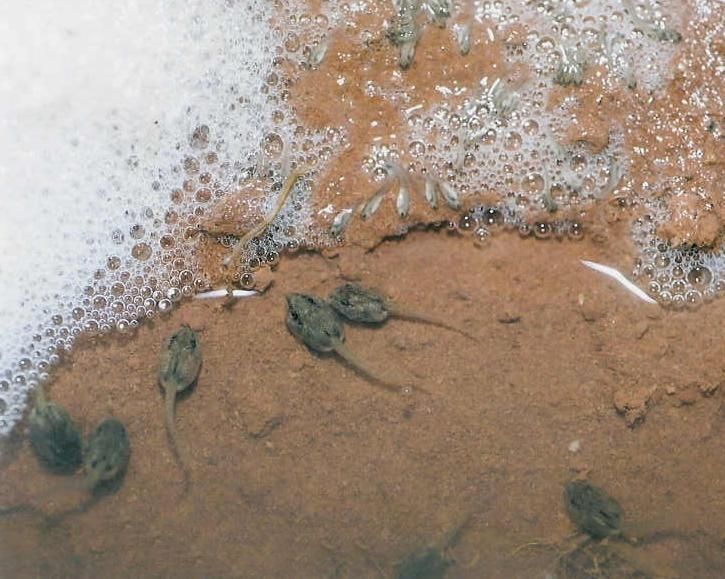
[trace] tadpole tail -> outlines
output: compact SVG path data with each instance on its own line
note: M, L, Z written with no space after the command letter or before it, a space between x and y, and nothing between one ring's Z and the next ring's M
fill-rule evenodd
M436 317L423 313L413 311L394 303L386 302L386 306L391 315L399 318L418 322L425 323L446 329L462 335L467 338L474 341L479 341L479 338Z
M24 504L15 505L10 507L0 507L0 517L11 516L17 514L32 514L37 515L41 517L45 517L45 514L39 509L33 505L24 503Z
M165 425L171 451L178 466L182 473L183 481L183 494L186 494L190 486L190 476L180 451L174 422L175 412L175 407L177 391L172 387L167 387L165 393Z
M63 523L69 517L86 513L92 507L100 500L100 495L93 493L91 493L77 505L58 513L50 515L43 514L44 522L48 528L53 528Z
M336 353L356 370L371 380L376 386L380 386L391 392L398 394L402 392L402 387L387 380L368 369L367 365L360 361L357 356L350 351L346 345L341 342L336 342L334 349ZM416 386L415 389L430 394L426 389Z
M268 213L260 223L249 231L239 240L231 254L223 261L226 266L237 264L242 253L250 241L262 234L277 216L283 208L297 181L311 169L306 166L295 168L288 176L284 182L276 203L272 210Z

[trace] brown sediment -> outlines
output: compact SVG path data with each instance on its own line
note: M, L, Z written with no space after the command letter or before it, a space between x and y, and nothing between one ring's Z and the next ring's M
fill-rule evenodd
M725 495L723 392L725 346L718 321L725 313L722 299L699 311L679 314L647 306L609 280L581 266L581 258L624 267L632 259L620 235L602 246L586 238L579 243L521 240L514 234L496 234L482 250L470 238L441 231L413 233L405 242L387 241L371 252L344 246L333 259L305 253L281 261L273 284L263 296L241 300L228 309L207 301L188 301L168 316L142 326L131 339L101 339L81 345L58 371L48 395L69 410L86 434L101 417L115 416L126 424L134 452L123 485L87 512L75 514L48 529L40 517L23 512L0 518L0 569L6 577L68 576L373 577L391 576L396 564L416 549L434 543L468 516L470 521L451 551L451 577L532 577L555 564L557 551L520 545L545 541L556 544L572 531L560 499L564 481L584 472L619 500L628 522L662 521L654 530L675 530L692 541L673 539L640 548L684 576L719 577L725 561L720 545L725 522L716 516ZM431 395L396 396L382 391L333 357L314 357L287 332L284 322L284 294L295 290L325 295L351 275L382 290L393 299L439 316L480 336L480 344L438 328L392 320L382 328L348 327L348 346L362 357L428 389ZM176 428L185 442L188 469L196 484L179 502L180 483L158 415L160 400L156 377L159 343L182 322L197 328L206 354L192 404L177 406ZM59 481L39 468L27 446L15 450L0 473L0 506L29 503L51 515L75 506L76 495L32 502ZM646 404L646 417L633 432L614 406L635 407L641 389L657 389Z
M600 66L587 68L581 86L554 87L550 94L548 108L553 109L561 105L565 98L572 96L576 99L571 111L571 121L560 137L560 145L573 145L577 143L585 143L592 152L599 153L609 144L613 131L625 123L626 111L631 110L633 99L631 92L621 87L605 87L606 68Z
M659 234L676 246L683 245L693 245L703 247L712 247L724 242L722 237L725 233L722 219L718 215L717 209L707 198L695 193L673 196L668 199L667 208L671 218L664 222L658 229Z
M643 95L639 106L628 112L631 117L628 149L632 160L631 173L636 188L653 196L665 198L669 214L657 230L659 234L676 246L686 244L711 247L721 240L725 230L725 197L722 186L722 160L725 153L725 142L722 137L723 115L721 100L725 87L722 78L710 72L712 55L722 58L723 42L716 33L709 47L705 42L683 42L672 64L672 80L662 92L647 98ZM693 38L704 38L721 24L716 16L704 22L700 22ZM699 94L700 103L693 100L694 94Z
M15 577L50 576L380 576L416 548L430 544L465 517L471 520L453 549L455 577L529 577L554 564L556 553L518 547L541 538L559 539L571 531L559 500L563 481L588 473L620 499L628 518L645 520L666 514L666 526L694 539L669 548L647 547L684 576L720 577L725 561L721 547L725 521L715 516L725 495L723 404L725 346L718 321L725 313L724 300L682 315L645 306L613 282L580 266L579 259L591 259L626 270L633 261L625 227L634 195L662 199L670 214L658 231L673 244L717 245L722 242L725 208L721 185L723 143L705 117L722 124L722 113L688 105L688 95L714 81L699 71L706 60L703 46L688 42L675 61L686 64L660 92L604 86L596 68L589 69L581 87L558 89L559 96L577 94L572 123L560 136L562 144L582 142L596 152L606 146L616 125L626 126L623 149L631 160L632 189L613 191L613 203L578 211L587 233L582 243L536 242L500 232L481 250L468 239L443 231L414 232L403 242L384 239L403 230L390 195L372 220L351 222L343 246L320 255L302 252L282 260L263 295L232 304L187 301L167 318L145 324L131 339L97 340L79 347L55 376L51 397L68 408L85 430L107 414L119 417L128 427L134 452L123 486L94 507L50 530L22 513L0 519L0 574ZM472 53L459 58L450 30L426 27L410 71L399 71L395 51L380 33L365 44L353 35L332 34L324 65L288 82L297 115L309 128L342 127L348 138L315 182L314 207L357 207L377 188L362 168L373 138L405 147L403 108L438 103L437 83L473 90L482 76L499 77L514 86L526 79L527 70L505 66L504 50L525 40L525 25L516 25L491 41L483 24L474 23ZM450 320L482 337L479 344L434 328L392 321L383 328L350 328L348 343L361 357L420 383L431 395L395 396L379 392L347 366L309 354L283 328L284 293L303 290L323 295L347 278L366 281L406 304ZM158 419L157 348L164 335L184 321L200 331L207 357L192 405L179 407L177 427L188 443L188 468L197 483L181 503L168 486L178 484ZM223 260L231 252L208 235L242 235L264 215L255 202L271 184L260 181L241 189L206 214L187 217L187 234L198 240L197 258L210 283L229 283ZM57 481L39 468L26 447L8 448L0 475L0 505L30 502ZM461 212L415 203L404 225L412 227L455 218ZM380 30L386 12L358 16L357 29ZM63 497L36 506L46 512L61 512L76 499ZM380 90L369 95L355 79L359 70ZM465 200L463 207L496 197L491 192ZM722 56L721 39L709 48ZM690 155L693 141L703 155ZM401 149L402 165L413 160Z

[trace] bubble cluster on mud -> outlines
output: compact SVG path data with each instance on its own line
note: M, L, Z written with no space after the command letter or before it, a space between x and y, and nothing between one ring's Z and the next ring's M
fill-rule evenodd
M403 223L396 232L402 234L417 216L409 217L411 205L418 203L437 209L435 196L424 194L424 184L443 183L456 194L450 208L475 206L450 225L482 242L498 226L538 238L581 239L586 213L603 202L641 214L632 236L640 256L635 274L663 306L703 303L722 293L722 246L672 245L656 227L671 218L664 211L652 212L648 205L653 194L665 197L673 190L684 191L689 172L707 171L713 160L702 161L704 153L685 137L701 116L711 132L718 130L711 118L723 106L714 84L696 73L701 63L685 56L672 66L683 36L680 31L701 34L710 46L723 26L708 19L713 3L705 1L693 8L671 2L622 0L582 1L534 0L518 3L488 1L451 5L449 46L458 46L460 55L451 50L451 58L465 59L483 50L503 52L472 89L455 82L435 85L439 97L427 105L420 104L420 92L368 80L365 94L386 97L399 108L403 127L388 139L374 138L361 165L371 181L374 194L358 211L376 210L387 183L398 180L403 185L395 203ZM662 100L661 114L647 108L676 75L681 86L693 89L689 114L672 117L671 109L685 104ZM641 113L603 118L596 108L609 97L622 103L646 102ZM633 150L640 167L650 154L652 164L679 167L676 171L648 171L636 180L631 174ZM636 130L643 126L650 133L645 137L672 144L658 151L639 146ZM460 51L460 29L480 37L477 47ZM663 270L651 277L666 253L668 262L683 264L668 278ZM701 214L711 211L717 196L703 198ZM703 188L700 178L690 187L695 198ZM425 23L418 28L420 38L427 34ZM684 167L681 155L687 155L689 165ZM580 87L589 74L588 88ZM653 250L660 254L655 264Z
M725 296L725 253L721 247L707 251L691 246L674 247L656 235L656 225L662 218L662 210L652 205L649 211L634 221L633 228L633 238L639 252L632 274L643 286L646 291L662 305L672 307L676 309L695 308L716 298Z
M77 74L97 75L98 84L87 79L82 96L61 80L44 88L51 109L72 96L65 119L50 118L42 129L21 125L27 113L18 103L16 143L17 159L11 155L3 161L28 164L28 158L47 158L47 163L12 174L14 167L1 165L17 183L17 188L38 201L37 207L20 206L18 211L33 211L36 220L22 219L21 226L33 222L34 252L0 265L14 272L11 289L0 309L3 331L0 341L0 436L9 432L22 416L29 390L50 379L52 370L82 337L133 331L139 324L171 310L177 302L209 287L209 278L199 265L200 242L206 235L201 225L213 206L255 178L266 178L269 188L246 204L251 217L269 210L287 172L295 165L323 163L338 136L334 129L320 133L306 129L294 121L288 88L275 72L275 64L284 56L294 57L291 44L285 53L282 30L271 27L271 6L261 1L242 2L170 0L164 11L152 14L131 10L124 17L135 26L107 32L112 41L97 38L94 20L63 23L82 41L99 43L97 62L92 58ZM274 264L282 251L292 251L312 238L309 183L298 184L290 201L267 233L254 241L242 256L241 285L254 285L251 273L261 263ZM102 82L117 83L123 79L103 76L105 60L121 62L130 72L127 81L144 87L127 86L110 88ZM61 54L68 48L49 19L45 32ZM6 229L17 249L23 247L22 230ZM7 81L26 77L11 69ZM95 18L106 18L105 8L99 7ZM233 235L216 241L233 245ZM40 63L43 54L30 55Z
M600 65L605 85L634 87L636 83L648 89L660 88L667 78L669 61L675 50L673 42L660 42L654 32L668 28L659 5L648 10L643 4L632 4L628 14L620 2L564 2L545 0L515 4L498 1L475 2L472 15L461 9L462 19L470 18L489 24L490 39L504 34L505 70L500 76L483 76L474 92L459 105L447 105L448 97L456 94L456 87L437 87L444 98L427 111L415 106L405 111L407 127L406 140L400 151L397 143L374 143L362 165L376 182L387 178L391 164L401 164L413 174L434 176L451 184L461 197L492 194L508 211L518 214L520 220L537 211L574 210L610 195L626 172L628 160L622 150L622 136L614 132L599 143L586 136L571 140L566 136L577 95L569 95L553 107L550 94L561 81L556 75L569 57L583 69ZM515 28L525 22L527 28Z

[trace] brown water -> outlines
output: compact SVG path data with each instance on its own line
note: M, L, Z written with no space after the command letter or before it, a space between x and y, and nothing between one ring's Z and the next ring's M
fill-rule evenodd
M725 495L725 444L722 436L725 345L719 323L725 311L722 299L697 312L671 313L644 304L607 279L581 266L580 257L613 264L626 261L626 248L611 244L542 242L499 235L484 249L445 231L427 231L384 244L371 253L350 249L329 257L303 253L282 262L267 293L227 308L207 302L189 301L165 319L145 325L133 340L86 343L61 368L49 394L72 411L86 432L106 415L126 423L132 443L132 459L122 487L87 511L48 527L41 516L25 513L0 518L1 577L394 577L396 566L416 549L431 545L443 547L452 564L445 577L635 577L637 569L678 577L720 577L725 566L723 499ZM287 332L284 323L284 295L292 290L324 294L345 279L360 279L412 307L438 315L481 337L478 343L443 329L394 319L380 328L349 327L347 345L374 368L426 388L432 394L394 395L375 387L335 357L312 355ZM606 490L623 505L625 529L645 540L630 559L619 559L618 550L599 545L563 557L574 531L561 502L563 483L582 476ZM156 381L157 354L164 338L182 323L188 323L200 333L205 359L196 389L177 404L177 427L193 482L187 496L165 436L163 398ZM41 471L25 442L18 438L7 451L0 481L0 505L29 502L48 515L76 506L78 492L37 499L59 479ZM447 540L462 525L455 541Z
M686 242L717 246L722 237L721 140L703 128L703 111L689 111L681 91L696 88L705 47L693 42L683 58L691 69L653 98L642 90L612 90L599 100L602 81L593 67L581 87L558 91L579 95L575 139L595 149L614 123L633 117L623 149L651 148L632 162L633 187L597 204L575 205L559 217L576 219L585 229L583 241L536 240L497 230L480 246L471 237L427 224L461 218L451 209L434 210L417 198L404 225L416 230L403 238L390 238L402 225L392 203L384 204L373 221L352 220L342 247L286 255L275 269L254 272L261 295L233 303L188 300L170 314L143 324L133 336L87 339L63 362L48 391L49 398L67 408L87 434L103 417L114 416L126 424L133 449L128 471L117 491L102 497L88 510L58 517L84 500L81 492L53 490L65 480L42 471L33 457L21 426L1 450L0 507L28 504L34 509L0 516L0 577L195 577L396 578L410 554L428 546L439 549L448 562L446 578L723 577L725 569L725 444L723 437L725 374L724 299L684 313L645 304L613 281L582 266L582 258L630 272L638 251L629 244L630 222L643 211L633 200L662 196L668 206L682 204L657 232L674 245ZM505 36L487 42L481 26L470 58L458 59L448 32L431 27L419 43L415 65L402 78L382 32L364 45L342 34L331 34L328 60L318 69L288 80L298 116L311 127L343 126L349 143L314 179L312 206L357 207L377 187L362 169L371 143L403 129L398 105L383 98L368 98L360 85L336 82L362 72L395 95L404 83L421 103L434 104L438 82L472 88L484 74L524 82L527 72L507 66L503 54L517 43ZM396 319L376 328L347 327L347 346L374 371L426 390L407 395L385 392L335 356L314 356L285 329L285 294L295 291L322 295L351 279L376 287L404 306L437 316L479 338L475 341L442 328ZM177 432L192 482L187 494L164 430L164 405L156 374L160 345L184 322L199 333L205 357L198 383L176 406ZM583 478L604 489L621 504L627 542L613 540L584 544L565 511L561 494L565 482ZM220 265L229 248L201 235L193 252L212 287L229 281L230 271ZM673 161L663 170L649 162L654 158L688 160L680 176L701 188L701 196L649 190L643 185L654 176L679 170ZM464 207L497 200L502 191L466 197ZM359 26L378 30L387 15L359 16ZM691 140L701 142L704 157L686 156ZM215 216L214 208L197 213L202 226ZM221 232L240 234L233 219ZM326 98L346 106L318 107ZM326 231L330 213L317 213ZM649 129L664 126L669 139Z

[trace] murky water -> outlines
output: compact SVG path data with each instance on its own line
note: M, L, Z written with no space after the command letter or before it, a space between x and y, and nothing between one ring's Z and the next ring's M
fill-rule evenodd
M450 19L436 11L447 3L425 2L415 14L415 55L408 70L398 65L403 42L390 31L406 25L406 2L283 3L265 16L254 3L220 3L207 13L195 2L161 4L152 21L187 31L205 79L201 85L213 102L190 112L168 150L155 138L144 153L126 145L119 158L138 152L135 181L119 180L118 208L132 184L148 184L153 203L84 236L97 250L80 256L79 277L26 327L28 338L3 337L5 428L20 423L3 442L0 476L0 576L17 577L721 577L725 566L725 524L717 517L725 482L722 432L725 344L722 338L722 194L718 188L721 104L715 81L694 66L719 57L717 7L713 2L633 4L606 2L453 2ZM24 392L42 382L49 400L66 408L85 439L105 417L120 420L129 435L130 460L91 493L82 486L83 469L62 476L42 467L28 443ZM441 319L458 331L399 317L376 325L344 324L345 345L355 364L332 352L313 352L287 330L285 297L294 291L324 297L346 281L374 287L400 306ZM184 324L195 331L204 361L195 384L177 395L174 418L179 456L169 446L158 368L164 341ZM245 50L228 18L253 13L246 39L279 54L243 70L263 89L249 102L227 69ZM575 515L563 490L571 480L587 481L611 496L587 515ZM252 134L236 132L236 116L260 112ZM245 298L209 298L205 291L228 287ZM219 63L202 59L204 49L219 48ZM142 134L120 121L121 133L135 140ZM563 66L583 77L562 82ZM163 153L166 172L154 161L157 149ZM604 519L612 533L596 534ZM216 37L212 24L229 24ZM592 262L614 278L584 266ZM467 33L471 51L459 50ZM19 307L8 298L3 313Z

